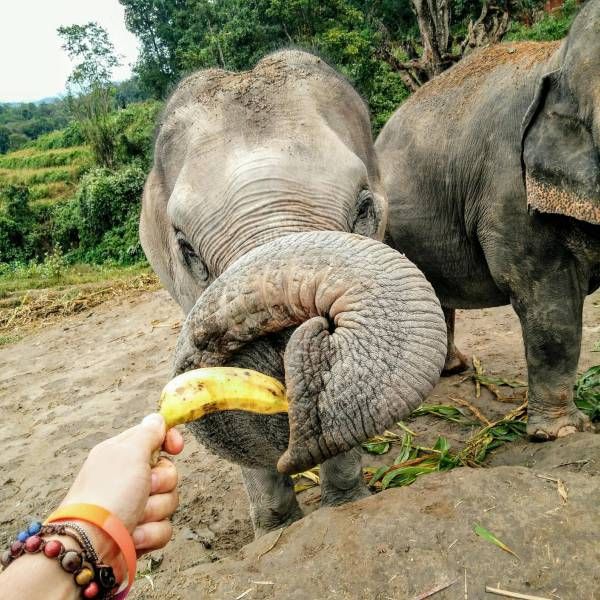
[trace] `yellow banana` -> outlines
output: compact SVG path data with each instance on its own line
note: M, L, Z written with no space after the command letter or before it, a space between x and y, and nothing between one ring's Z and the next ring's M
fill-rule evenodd
M176 377L165 386L161 396L159 409L165 420L167 428L180 424L199 419L210 413L228 410L240 410L264 414L284 413L289 409L284 386L274 378L253 370L230 367L212 367L188 371Z

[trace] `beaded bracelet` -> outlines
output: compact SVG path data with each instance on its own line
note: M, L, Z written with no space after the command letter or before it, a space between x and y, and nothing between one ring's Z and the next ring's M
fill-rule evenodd
M78 536L68 531L69 528L75 530L72 523L42 526L40 522L33 522L28 529L19 533L16 539L0 558L1 565L5 568L15 560L25 554L43 553L46 557L57 560L64 571L73 575L75 584L81 588L82 598L89 599L105 600L113 597L113 593L117 586L112 567L98 563L98 557L84 531L82 530L85 543ZM53 539L45 541L44 536L53 534L65 535L74 539L83 550L79 551L66 549L61 541ZM88 552L87 546L92 549Z

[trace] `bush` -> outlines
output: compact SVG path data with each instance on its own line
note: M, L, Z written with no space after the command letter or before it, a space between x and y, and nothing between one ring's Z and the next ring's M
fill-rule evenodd
M119 132L116 144L116 157L118 162L125 164L134 160L139 160L148 169L150 168L153 150L154 132L158 115L163 106L162 102L154 101L149 101L144 103L132 104L114 114L115 128Z
M568 33L570 27L579 9L576 0L565 0L561 9L551 14L544 14L544 16L530 27L518 22L512 22L510 29L504 40L511 41L531 40L534 41L550 41L559 40L565 37Z
M47 150L63 148L67 148L73 146L78 146L84 144L85 140L78 123L73 122L64 129L41 136L37 139L27 144L26 148L36 148L42 150Z
M78 258L96 263L111 260L123 263L131 263L142 258L138 237L138 225L143 187L146 175L145 171L137 162L115 171L100 168L89 173L83 178L76 198L78 215L78 230L80 245ZM65 226L74 216L72 212L65 211L62 233L72 235L70 228Z

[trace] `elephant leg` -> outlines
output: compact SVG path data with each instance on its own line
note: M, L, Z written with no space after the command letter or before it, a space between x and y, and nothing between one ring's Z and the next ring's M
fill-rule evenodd
M585 295L574 276L570 277L567 269L530 281L536 285L529 286L526 292L510 299L521 322L528 370L528 416L527 433L536 439L550 440L590 428L589 419L577 409L573 399L573 389L580 352L583 302Z
M465 371L469 366L468 359L459 351L454 342L455 318L455 309L443 307L443 311L446 323L447 331L447 353L442 375L447 376Z
M321 465L320 469L321 487L321 506L335 506L370 496L370 492L364 482L362 472L362 454L358 447L325 461Z
M289 476L278 473L275 468L271 469L242 467L242 473L250 504L250 512L256 538L269 532L286 526L299 519L303 516L295 495L293 481Z

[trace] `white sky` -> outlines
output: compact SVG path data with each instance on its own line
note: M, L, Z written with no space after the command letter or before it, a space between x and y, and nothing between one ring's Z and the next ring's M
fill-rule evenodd
M64 93L65 83L73 67L61 45L61 41L56 31L60 25L83 24L94 20L106 29L117 53L123 55L121 59L123 66L114 71L114 80L127 79L138 54L136 37L125 29L123 8L117 0L0 0L0 102L31 101Z

